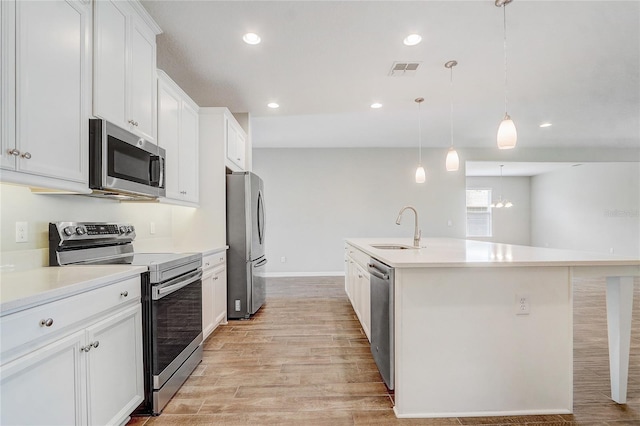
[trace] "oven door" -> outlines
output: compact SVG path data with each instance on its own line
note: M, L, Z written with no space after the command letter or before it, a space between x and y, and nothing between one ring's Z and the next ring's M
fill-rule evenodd
M151 361L151 367L154 389L160 389L163 385L184 362L202 342L202 270L197 270L166 282L154 285L151 290L151 348L152 352Z

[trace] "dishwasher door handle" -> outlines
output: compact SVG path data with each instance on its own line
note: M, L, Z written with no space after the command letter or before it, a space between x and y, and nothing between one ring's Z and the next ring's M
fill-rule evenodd
M370 274L375 276L376 277L384 280L388 280L390 275L382 272L378 269L373 264L369 263L370 264L367 264L369 271Z

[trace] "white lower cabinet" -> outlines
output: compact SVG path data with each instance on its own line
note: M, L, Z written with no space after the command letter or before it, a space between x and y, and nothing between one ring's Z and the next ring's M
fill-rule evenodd
M370 296L370 275L367 267L368 259L368 255L348 245L345 248L345 263L346 267L345 276L345 290L364 331L366 336L370 340L371 317Z
M114 315L87 329L87 339L85 348L91 348L87 353L88 410L89 425L98 425L117 424L128 416L139 405L142 400L144 390L143 377L137 370L142 363L141 306L137 304Z
M50 303L51 309L47 309L47 304L6 316L2 318L2 332L11 335L16 333L16 326L26 331L35 330L34 326L42 328L44 336L15 347L3 347L3 360L0 370L1 405L0 425L116 425L124 423L143 399L142 328L139 278ZM65 314L80 301L86 303L92 292L102 303L111 296L114 301L103 314L86 318L77 318L73 325L67 327ZM9 336L8 343L18 341ZM52 320L49 326L44 325L47 320Z
M2 425L75 425L83 424L83 406L84 382L81 378L84 365L84 355L80 350L84 345L85 337L84 332L80 331L41 348L0 368L1 379L0 383L2 395L1 402L0 421Z
M223 252L203 257L203 273L202 282L203 304L202 312L203 316L203 337L206 339L215 329L219 324L225 324L227 320L226 263L226 253Z

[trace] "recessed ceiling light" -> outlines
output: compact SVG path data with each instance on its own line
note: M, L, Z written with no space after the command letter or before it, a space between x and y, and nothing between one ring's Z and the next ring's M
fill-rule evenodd
M253 45L260 44L261 40L260 36L254 33L246 33L243 37L243 41L248 44Z
M381 108L383 105L381 103L375 102L370 105L371 108L376 109Z
M279 108L279 104L274 102L272 102L267 104L268 107L274 109Z
M413 46L418 44L421 42L422 38L420 35L416 34L409 34L403 41L403 43L408 46Z
M552 123L546 122L539 124L540 129L541 128L544 128L552 126Z

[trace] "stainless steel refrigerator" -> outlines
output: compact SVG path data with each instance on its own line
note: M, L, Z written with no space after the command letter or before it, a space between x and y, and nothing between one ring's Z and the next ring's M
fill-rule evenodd
M227 263L227 316L231 319L247 318L256 313L265 301L266 291L265 266L267 262L265 255L265 225L264 188L262 178L250 172L235 172L226 176L226 204L228 256Z

